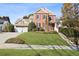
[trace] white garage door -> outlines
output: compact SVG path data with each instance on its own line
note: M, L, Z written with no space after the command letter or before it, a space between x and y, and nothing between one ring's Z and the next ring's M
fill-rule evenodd
M28 32L28 27L17 27L15 28L17 32Z

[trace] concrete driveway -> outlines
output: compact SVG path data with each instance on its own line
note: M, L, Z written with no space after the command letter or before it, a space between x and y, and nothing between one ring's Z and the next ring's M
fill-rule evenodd
M15 37L21 34L22 33L14 32L4 32L0 33L0 44L3 44L6 40L10 38Z

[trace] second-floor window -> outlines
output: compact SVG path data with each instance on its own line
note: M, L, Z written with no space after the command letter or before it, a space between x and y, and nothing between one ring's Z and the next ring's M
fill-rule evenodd
M43 15L43 19L46 19L46 15Z
M36 19L39 19L39 15L36 15Z

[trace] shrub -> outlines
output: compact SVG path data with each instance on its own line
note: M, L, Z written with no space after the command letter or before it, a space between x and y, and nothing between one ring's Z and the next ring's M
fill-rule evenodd
M14 32L15 30L14 29L14 25L10 24L8 24L4 26L3 31L6 32Z
M8 32L14 32L14 25L10 24L6 27L8 27Z
M28 27L28 31L31 31L36 28L36 25L32 22L30 23L29 23Z
M49 32L44 32L44 34L57 34L57 32L56 31L53 31Z
M42 28L40 28L40 31L44 31L44 29Z
M17 38L11 38L6 41L4 42L7 43L12 43L21 44L25 44L25 41L21 40L23 39Z
M33 28L35 29L32 29L32 31L37 31L37 28Z
M59 28L59 32L60 32L67 36L68 37L74 37L79 36L79 31L76 30L72 28Z

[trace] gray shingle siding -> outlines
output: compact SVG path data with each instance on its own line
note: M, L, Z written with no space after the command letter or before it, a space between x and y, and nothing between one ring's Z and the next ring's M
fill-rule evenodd
M2 28L5 21L8 21L10 24L10 20L9 17L2 16L4 17L0 17L0 32L2 32Z
M2 25L4 24L0 24L0 32L2 32Z
M4 21L1 19L0 20L0 32L2 32L2 26Z

